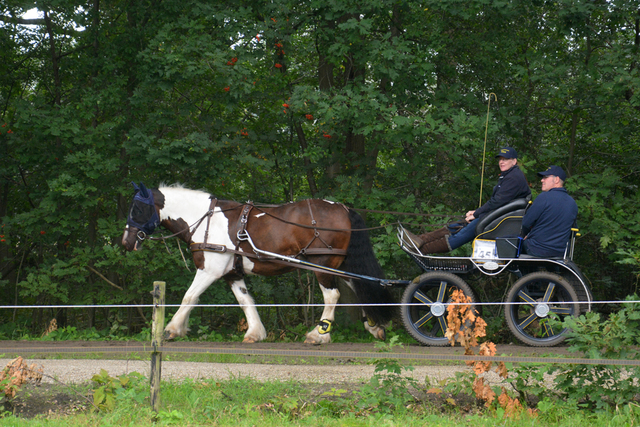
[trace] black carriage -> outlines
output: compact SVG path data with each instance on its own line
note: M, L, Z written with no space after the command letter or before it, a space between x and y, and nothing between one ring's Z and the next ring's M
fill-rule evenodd
M459 289L475 303L479 302L476 293L463 277L472 273L501 277L510 284L509 276L516 281L509 288L504 301L504 313L508 327L518 340L530 346L555 346L566 339L565 330L554 329L548 322L553 313L561 319L567 316L575 316L591 310L592 296L587 280L572 259L577 229L573 229L564 256L560 258L540 258L519 254L521 222L529 200L518 199L488 214L477 224L472 257L439 256L423 255L411 240L406 237L405 231L400 225L398 232L400 246L425 272L411 282L403 292L401 314L405 328L420 343L433 346L450 345L446 335L446 305L453 289Z

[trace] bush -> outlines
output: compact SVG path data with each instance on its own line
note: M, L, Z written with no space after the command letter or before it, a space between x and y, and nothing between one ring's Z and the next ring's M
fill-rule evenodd
M619 365L583 364L570 364L568 365L550 365L542 366L524 365L515 370L518 375L512 381L515 388L528 400L540 400L549 394L548 390L539 385L546 375L551 375L555 391L558 396L568 401L574 401L581 407L600 410L621 406L640 401L638 378L640 378L640 367L623 367ZM562 323L562 327L569 328L567 340L570 344L569 351L574 352L582 352L588 359L613 359L636 360L640 359L640 352L637 347L640 343L640 304L628 302L619 312L611 314L604 322L599 313L589 312L577 318L568 317ZM626 297L626 301L638 301L638 295Z

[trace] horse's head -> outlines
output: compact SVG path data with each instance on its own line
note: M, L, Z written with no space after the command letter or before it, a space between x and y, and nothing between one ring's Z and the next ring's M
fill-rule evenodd
M155 205L153 192L146 188L142 182L139 186L133 183L135 194L130 207L125 230L122 239L123 246L129 251L138 250L141 244L147 236L152 234L160 222L158 212Z

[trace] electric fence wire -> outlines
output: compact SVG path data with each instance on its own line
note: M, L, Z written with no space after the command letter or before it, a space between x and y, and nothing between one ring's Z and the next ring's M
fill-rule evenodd
M124 304L98 305L84 304L82 305L12 305L0 306L0 309L57 309L62 308L66 309L93 308L152 308L157 306L154 304ZM593 304L629 304L640 303L640 300L606 300L604 301L547 301L546 303L550 305L569 305L584 304L588 303ZM468 305L483 306L532 305L534 303L528 302L476 302L466 303L440 302L445 306L464 306ZM334 307L360 307L373 306L377 307L388 306L398 307L407 306L424 306L424 303L379 303L371 304L349 303L336 303ZM162 307L169 308L181 307L222 308L241 308L247 304L163 304ZM310 307L324 307L324 303L308 303L286 304L279 303L275 304L254 304L255 308Z

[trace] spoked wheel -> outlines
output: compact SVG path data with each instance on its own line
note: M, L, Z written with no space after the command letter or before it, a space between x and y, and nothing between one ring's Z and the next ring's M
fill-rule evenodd
M472 299L472 303L477 302L472 290L466 282L454 274L442 272L430 272L421 276L405 289L402 300L403 305L401 309L402 320L408 332L418 341L423 344L433 346L444 346L449 345L449 341L444 335L447 329L447 316L446 303L450 300L451 292L455 289L462 290L464 294Z
M572 285L565 279L558 275L547 272L534 272L519 279L508 292L507 303L518 303L505 305L505 318L510 329L517 339L528 345L540 347L557 345L566 339L566 329L554 328L548 323L552 312L561 320L568 316L578 316L580 312L577 295Z

